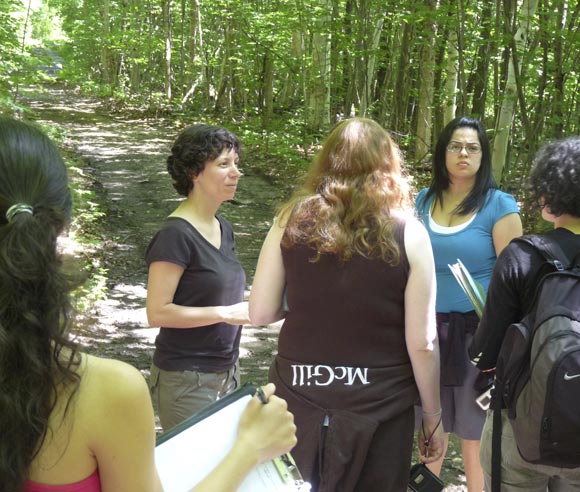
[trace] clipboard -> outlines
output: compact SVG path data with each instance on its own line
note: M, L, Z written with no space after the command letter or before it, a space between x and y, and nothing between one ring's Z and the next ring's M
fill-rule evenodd
M175 492L188 492L208 474L227 454L235 442L239 420L247 404L256 392L256 386L247 384L212 404L161 435L156 439L155 462L164 490ZM303 481L299 471L291 455L287 454L268 462L262 463L249 474L239 488L238 492L308 492L311 486Z

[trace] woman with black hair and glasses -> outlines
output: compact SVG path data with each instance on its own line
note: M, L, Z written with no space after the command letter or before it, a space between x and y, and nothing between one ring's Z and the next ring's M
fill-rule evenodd
M441 399L446 442L450 431L461 439L463 462L469 492L481 492L483 488L483 474L479 461L480 439L486 413L476 404L476 399L485 389L487 377L471 366L467 353L467 347L478 324L478 319L470 302L455 279L448 265L456 263L459 258L476 280L487 289L497 256L510 241L523 233L518 207L513 197L497 189L492 173L490 144L481 121L463 116L453 120L444 128L437 142L433 159L433 174L431 186L421 191L416 198L416 207L429 233L435 258L437 285L436 309L441 358ZM441 469L443 458L429 466L438 474Z

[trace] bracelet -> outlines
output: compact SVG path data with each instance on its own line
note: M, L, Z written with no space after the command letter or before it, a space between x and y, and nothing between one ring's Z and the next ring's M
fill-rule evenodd
M442 410L440 407L439 411L433 412L434 413L429 413L422 411L422 413L424 416L431 417L437 416L442 414Z

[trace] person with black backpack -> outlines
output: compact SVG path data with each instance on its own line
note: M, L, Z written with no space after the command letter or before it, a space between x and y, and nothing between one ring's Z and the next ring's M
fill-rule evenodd
M472 361L480 370L496 370L492 409L488 413L483 432L480 457L485 476L485 490L508 492L580 491L580 137L573 137L546 144L538 151L529 180L529 188L545 220L554 223L554 230L540 235L525 236L513 240L501 253L494 268L482 318L468 351ZM492 444L494 432L497 441Z

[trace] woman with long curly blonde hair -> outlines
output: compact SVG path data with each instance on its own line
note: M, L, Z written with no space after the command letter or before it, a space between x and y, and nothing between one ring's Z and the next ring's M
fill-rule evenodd
M250 319L259 326L285 318L280 334L277 355L270 370L270 378L287 400L298 427L298 446L292 451L304 476L320 491L406 491L411 458L414 423L413 403L420 397L424 414L420 452L424 462L435 460L442 452L441 442L439 386L439 360L434 307L435 289L433 259L427 233L413 215L400 150L380 124L360 117L339 123L328 136L312 164L304 184L280 210L261 250L250 298Z

